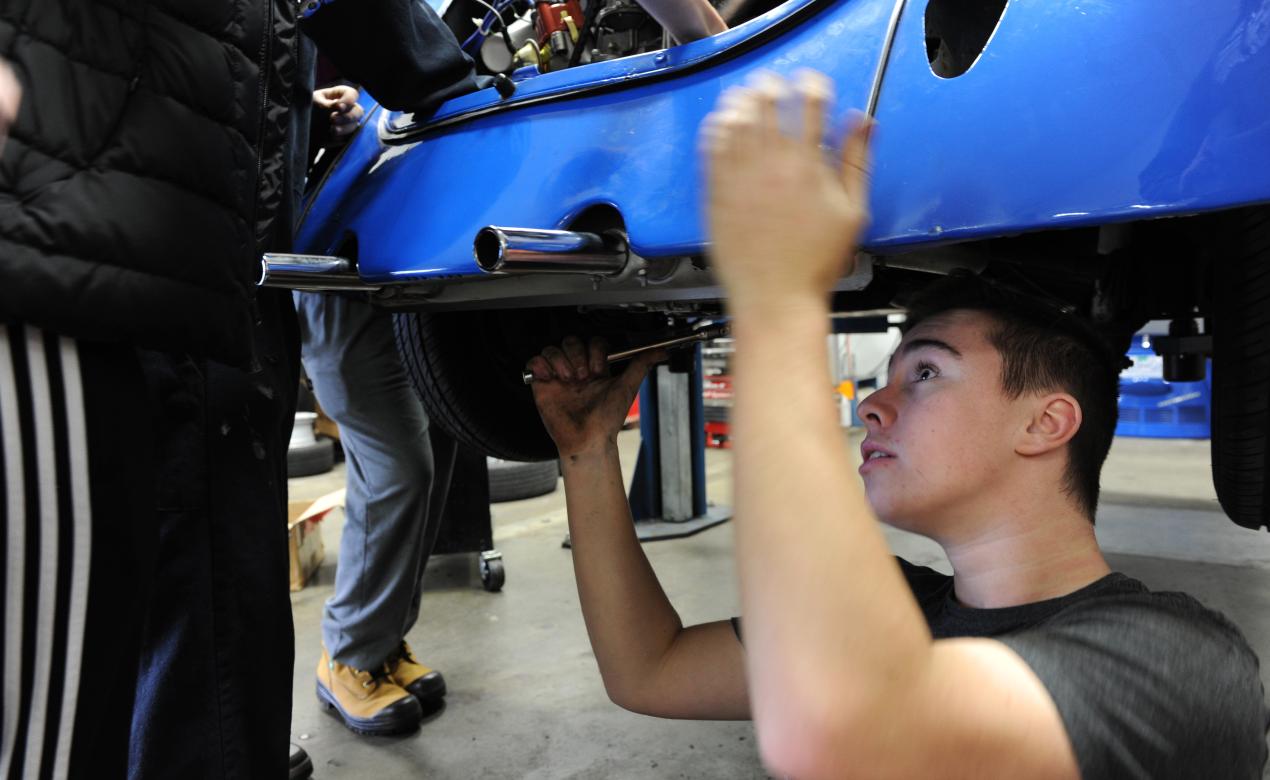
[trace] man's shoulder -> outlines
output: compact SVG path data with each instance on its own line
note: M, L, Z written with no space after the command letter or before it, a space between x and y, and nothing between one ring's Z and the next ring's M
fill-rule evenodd
M1109 592L1076 601L1037 625L997 638L1018 654L1044 683L1059 709L1086 777L1124 776L1126 757L1153 777L1183 777L1204 761L1224 768L1219 776L1242 777L1259 776L1265 760L1266 712L1258 659L1241 631L1228 618L1183 592L1154 592L1130 579Z
M1074 602L1057 612L1040 627L1055 630L1076 628L1094 631L1111 630L1131 633L1122 635L1126 640L1131 639L1133 632L1145 632L1180 641L1208 638L1213 641L1231 644L1252 652L1241 630L1222 613L1208 607L1189 594L1178 591L1153 591L1138 580L1119 574L1110 577L1116 581L1101 591Z

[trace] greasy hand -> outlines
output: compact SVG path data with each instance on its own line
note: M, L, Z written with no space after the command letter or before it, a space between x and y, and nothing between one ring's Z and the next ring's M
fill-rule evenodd
M729 89L703 124L701 138L707 172L707 213L713 267L726 289L735 314L757 307L824 299L838 278L853 271L857 241L868 223L869 143L872 123L859 118L848 133L840 160L829 162L821 145L825 133L826 113L832 102L832 83L822 74L803 70L793 84L770 73L761 74L751 87Z
M616 376L610 374L607 362L608 346L602 339L592 339L588 346L576 337L567 337L560 347L548 347L525 366L534 376L532 387L535 401L546 429L556 444L562 459L598 450L615 442L630 407L649 368L667 356L660 350L639 354Z
M362 108L357 102L359 94L357 89L346 85L338 85L314 91L313 102L317 108L330 111L329 118L332 136L337 138L345 136L353 132L364 113Z

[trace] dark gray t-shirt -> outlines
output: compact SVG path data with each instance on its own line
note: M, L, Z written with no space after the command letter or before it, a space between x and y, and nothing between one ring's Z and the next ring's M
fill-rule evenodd
M935 638L992 637L1012 648L1038 676L1058 706L1084 780L1194 778L1260 779L1267 757L1266 738L1268 719L1257 658L1240 632L1228 619L1181 592L1151 592L1139 581L1115 572L1065 597L1000 609L973 609L956 602L951 576L899 561Z
M974 609L956 602L952 577L898 560L935 638L983 637L996 639L1010 647L1025 661L1047 688L1062 718L1084 780L1260 779L1267 758L1266 733L1270 726L1257 658L1240 632L1228 619L1181 592L1150 592L1142 582L1115 572L1069 595L1050 600L1000 609ZM734 629L741 638L740 620L733 618Z

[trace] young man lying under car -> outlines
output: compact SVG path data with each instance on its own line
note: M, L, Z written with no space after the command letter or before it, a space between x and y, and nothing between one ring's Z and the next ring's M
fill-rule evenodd
M830 287L851 265L867 214L870 125L862 120L849 131L840 160L829 166L821 144L831 99L824 79L805 73L793 85L773 75L727 93L703 129L713 267L727 291L734 336L735 524L743 619L683 627L635 538L615 445L627 408L657 354L640 356L618 376L608 374L604 343L570 339L531 360L536 402L562 458L575 569L584 616L606 688L616 704L638 712L673 718L754 718L763 761L776 774L796 777L1139 778L1260 778L1266 758L1267 717L1257 658L1235 625L1185 594L1157 592L1107 566L1093 533L1100 471L1115 432L1120 357L1072 310L968 276L953 276L929 288L911 305L903 339L891 360L888 383L858 406L867 430L858 478L852 474L826 374ZM955 572L950 577L893 557L876 521L928 536L942 546Z

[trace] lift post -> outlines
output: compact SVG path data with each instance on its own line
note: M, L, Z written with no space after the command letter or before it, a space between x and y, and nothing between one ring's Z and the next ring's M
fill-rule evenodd
M706 485L702 350L700 345L674 353L668 364L657 366L640 389L640 420L641 444L629 498L638 536L643 541L686 537L727 521L732 517L731 507L710 504L707 500Z

